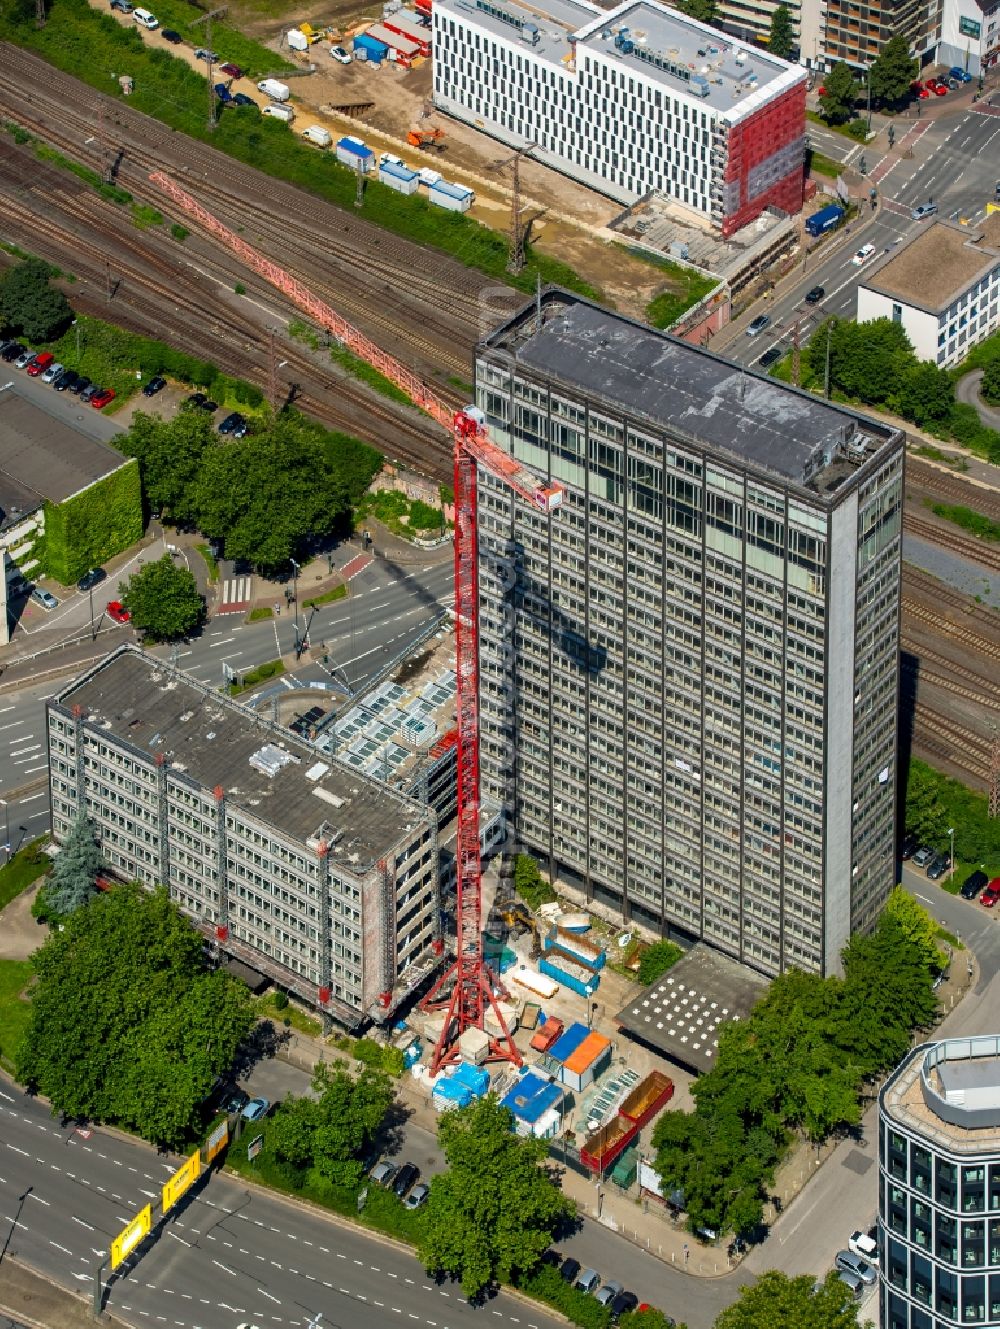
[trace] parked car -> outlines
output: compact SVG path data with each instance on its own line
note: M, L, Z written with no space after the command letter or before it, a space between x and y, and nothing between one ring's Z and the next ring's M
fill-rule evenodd
M142 394L148 398L152 397L166 387L166 380L161 376L157 375L152 377L146 385L142 389Z
M78 380L79 376L74 370L66 369L54 380L52 385L55 390L59 392L70 390Z
M127 15L133 12L134 7L129 0L111 0L110 8Z
M0 352L0 359L7 363L11 363L20 358L25 352L24 346L14 340L6 343Z
M370 1175L370 1179L374 1184L385 1187L388 1187L396 1173L396 1168L394 1164L387 1162L381 1162L374 1167Z
M16 369L25 369L35 358L35 352L29 349L25 348L21 353L16 360L15 365Z
M878 1248L875 1234L877 1229L873 1228L866 1231L860 1230L853 1232L847 1243L850 1251L873 1266L878 1266Z
M907 833L904 836L901 846L901 858L904 862L910 859L920 846L919 837L912 833Z
M337 45L330 48L330 56L343 65L349 65L352 61L352 55L346 51L344 47Z
M241 1116L249 1122L257 1122L265 1118L270 1108L270 1101L262 1097L250 1099L242 1109Z
M243 93L235 93L232 99L233 104L237 106L251 106L259 110L259 105L254 99Z
M82 396L91 385L91 380L87 377L78 375L70 385L68 390L75 396Z
M757 363L763 368L767 368L781 358L782 354L781 348L777 345L771 347L760 356Z
M818 285L810 289L805 296L805 301L811 304L815 304L821 301L825 294L825 287Z
M54 360L41 374L42 382L50 385L64 373L66 367L60 362Z
M406 1197L404 1201L404 1205L407 1209L414 1210L420 1208L428 1201L430 1187L427 1183L419 1182L412 1189Z
M238 1087L231 1087L224 1090L223 1096L220 1105L220 1110L230 1114L241 1113L250 1100L249 1095L242 1089ZM109 613L111 608L109 603Z
M928 865L926 871L927 877L932 880L938 880L945 875L950 866L950 858L949 854L943 853L938 853L931 861Z
M93 408L100 410L109 404L116 396L115 390L101 388L90 399L90 403Z
M932 202L928 202L917 206L911 209L911 219L918 221L923 220L930 216L934 215L938 210L938 205Z
M850 1271L838 1268L837 1271L839 1279L850 1289L854 1296L860 1299L864 1295L865 1289L865 1284L859 1277Z
M214 91L216 96L224 105L232 102L233 98L227 86L224 82L220 82L214 85Z
M1000 876L990 881L979 897L980 903L989 908L993 908L999 899L1000 901Z
M541 1264L550 1267L556 1268L560 1267L563 1258L559 1252L551 1248L544 1251L540 1259Z
M246 418L238 412L232 412L219 423L218 433L238 438L246 436L248 426Z
M128 624L130 621L130 614L117 599L107 602L106 611L109 617L115 622L121 624Z
M573 1257L566 1257L560 1267L560 1275L566 1283L572 1285L575 1281L581 1269L581 1263Z
M602 1305L609 1305L623 1290L623 1284L616 1280L612 1279L605 1282L595 1295L595 1300Z
M418 1179L420 1174L416 1165L411 1162L406 1162L399 1169L392 1183L391 1188L398 1198L402 1199Z
M875 246L871 243L867 243L856 252L851 260L853 265L857 266L861 266L867 262L876 252Z
M90 570L83 575L77 583L78 589L85 593L105 580L107 575L103 568L98 567Z
M225 74L234 79L238 79L243 76L243 72L241 68L232 62L225 62L220 67L220 72Z
M195 392L187 397L183 403L183 407L200 408L208 399L205 393Z
M922 846L913 853L912 860L915 867L924 868L929 864L936 854L935 850L927 846Z
M171 44L181 44L183 40L181 34L174 30L163 30L161 34L164 40Z
M54 355L50 352L40 352L26 365L28 376L39 377L54 363Z
M616 1296L612 1302L610 1308L613 1319L618 1320L622 1315L634 1311L639 1304L637 1295L629 1291L623 1291Z
M575 1287L587 1294L591 1294L595 1293L601 1282L600 1277L596 1270L589 1268L585 1268L578 1275L575 1283Z
M850 1273L861 1280L866 1285L871 1285L875 1283L877 1278L877 1270L865 1259L849 1250L841 1250L836 1254L835 1263L837 1269Z
M770 323L770 318L766 315L762 314L755 317L746 328L746 335L750 337L755 337L765 330Z
M31 598L37 603L47 610L51 610L56 608L59 602L49 591L41 587L34 586L31 591Z
M203 60L207 62L216 63L219 61L219 55L207 48L197 48L194 53L195 58Z
M100 386L92 382L88 381L79 393L82 402L90 402L96 394L104 391Z
M988 884L987 874L981 870L976 870L970 874L963 883L960 889L961 896L966 899L975 899Z
M968 83L972 81L973 76L967 71L959 67L955 66L950 68L948 72L950 77L961 83Z
M921 82L915 81L910 84L910 92L920 99L926 99L930 97L930 93Z

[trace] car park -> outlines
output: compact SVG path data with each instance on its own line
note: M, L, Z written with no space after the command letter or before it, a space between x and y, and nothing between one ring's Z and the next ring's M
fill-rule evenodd
M778 346L772 346L759 357L758 364L763 368L767 368L781 358L782 354L782 349Z
M154 396L166 387L166 380L161 376L157 375L152 377L149 381L142 389L142 394L148 398Z
M398 1198L402 1199L419 1178L420 1173L416 1165L411 1162L406 1162L400 1167L391 1184L391 1188Z
M936 851L928 846L922 846L913 853L912 860L915 867L924 868L931 862L935 855Z
M91 406L98 410L102 409L115 399L117 393L112 389L106 389L100 388L90 399Z
M848 1248L853 1253L874 1266L878 1266L878 1250L876 1236L877 1229L873 1227L868 1230L854 1230L848 1242Z
M822 300L825 294L825 287L818 285L810 289L805 296L805 301L811 304L815 304Z
M910 215L912 220L919 221L935 214L938 210L937 204L932 202L928 202L917 206L912 209Z
M406 1197L404 1201L404 1207L410 1210L414 1210L423 1206L427 1201L430 1189L428 1183L418 1182Z
M961 896L966 899L975 899L988 884L987 874L981 870L976 870L970 874L963 883L960 889Z
M346 65L352 63L352 58L351 54L347 52L343 46L336 45L330 48L330 56L340 63Z
M55 361L48 365L41 374L42 382L50 385L64 373L66 368L61 362Z
M241 1112L242 1118L250 1122L257 1122L265 1119L270 1107L270 1101L262 1097L250 1099L243 1108Z
M867 243L858 250L853 256L851 261L854 266L861 266L867 262L876 252L874 244Z
M927 866L926 873L927 877L931 880L939 880L945 875L950 866L950 855L943 853L938 853Z
M850 1273L861 1280L866 1285L873 1285L877 1279L877 1271L866 1259L850 1250L841 1250L836 1254L835 1263L837 1269Z
M566 1257L560 1267L560 1275L566 1283L572 1285L575 1281L581 1269L581 1263L573 1257Z
M19 342L11 341L5 344L0 352L0 360L6 363L11 363L18 359L24 353L25 349Z
M31 591L31 598L37 603L47 610L51 610L56 608L59 602L49 591L41 587L34 586Z
M78 380L79 376L74 370L65 369L54 381L52 385L55 390L59 392L70 390Z
M629 1291L623 1291L613 1299L610 1308L613 1319L618 1320L622 1315L634 1311L639 1304L637 1295Z
M15 363L16 369L25 369L35 358L36 353L32 350L25 348L18 357Z
M765 330L770 323L770 319L768 315L761 314L754 318L746 328L746 335L750 337L755 337Z
M115 622L121 624L128 624L130 621L130 614L117 599L107 602L106 611L111 619Z
M181 44L183 40L181 34L174 30L162 30L161 34L164 40L171 44Z
M595 1295L595 1299L599 1304L607 1306L624 1290L623 1284L613 1279L606 1282L600 1288Z
M979 896L980 903L989 908L993 908L1000 899L1000 877L992 879Z
M584 1293L591 1294L595 1293L601 1282L600 1277L596 1270L589 1268L585 1268L578 1275L575 1282L575 1287Z
M237 412L232 412L219 423L218 433L242 439L247 433L247 422L245 417Z
M243 71L239 66L231 62L226 62L219 67L221 72L234 79L240 79L243 75Z
M78 589L82 592L88 591L105 580L107 575L103 568L93 568L84 574L77 583Z
M44 373L54 361L54 355L50 352L41 352L36 355L30 363L26 366L29 376L38 377Z
M374 1184L385 1187L388 1187L396 1173L396 1168L394 1164L387 1162L381 1162L374 1167L370 1175L370 1179Z

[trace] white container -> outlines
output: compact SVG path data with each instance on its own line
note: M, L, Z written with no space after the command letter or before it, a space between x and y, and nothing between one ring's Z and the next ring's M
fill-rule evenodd
M460 1036L458 1042L462 1058L476 1066L484 1064L489 1054L490 1038L482 1030L475 1028L468 1028Z
M419 180L416 173L400 166L395 166L391 163L383 162L379 169L379 179L381 183L397 192L408 195L416 193L419 186Z
M301 131L303 138L321 148L327 148L331 146L332 142L332 137L330 133L326 128L316 125L311 125Z
M275 104L272 103L265 106L262 111L263 115L280 120L284 123L289 124L294 120L295 114L294 110L290 106Z
M257 84L257 90L266 94L272 101L281 103L288 102L290 95L288 86L275 79L265 79Z
M295 27L287 31L286 38L288 45L290 49L304 52L308 50L309 42L305 34Z
M443 177L441 173L427 167L423 167L418 171L419 178L421 183L429 187L441 181Z
M439 187L431 187L428 194L429 201L435 205L448 210L463 212L468 211L473 200L471 191L462 192L452 189L445 190Z
M506 1024L507 1032L513 1034L517 1030L519 1022L519 1012L517 1006L504 1002L498 1003L500 1012ZM488 1005L484 1012L484 1028L487 1033L495 1037L501 1037L502 1033L499 1021L492 1007Z

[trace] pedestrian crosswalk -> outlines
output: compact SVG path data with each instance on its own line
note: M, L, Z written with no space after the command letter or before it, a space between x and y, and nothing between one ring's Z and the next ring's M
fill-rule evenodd
M221 615L247 612L250 606L252 591L252 576L244 575L225 579L223 583L221 604L216 612Z

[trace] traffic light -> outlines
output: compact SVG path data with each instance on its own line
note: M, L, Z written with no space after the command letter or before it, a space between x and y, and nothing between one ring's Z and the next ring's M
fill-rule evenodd
M888 141L890 148L894 146L895 138L895 132L894 127L891 123L888 128Z

